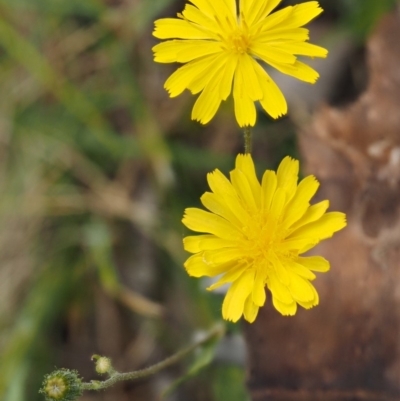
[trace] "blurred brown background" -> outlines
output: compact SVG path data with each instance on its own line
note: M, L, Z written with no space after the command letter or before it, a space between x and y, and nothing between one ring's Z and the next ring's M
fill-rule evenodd
M205 283L188 277L181 266L185 258L180 241L186 232L180 222L184 207L199 205L199 196L207 189L205 174L217 167L226 173L232 168L235 153L242 151L242 137L234 119L232 104L228 101L209 125L203 127L189 119L194 97L188 94L170 100L163 88L164 80L177 66L153 63L151 48L156 42L151 33L154 19L174 15L183 8L185 1L159 0L0 0L0 348L0 399L7 401L43 400L37 392L44 374L59 366L78 370L86 380L97 379L90 357L93 353L111 356L118 370L140 369L160 360L192 340L194 333L208 328L220 318L222 295L204 292ZM278 74L272 74L288 98L290 115L276 122L260 112L254 134L254 156L259 174L266 168L275 168L282 157L288 154L305 160L305 173L318 176L334 208L350 213L348 232L318 251L332 259L332 272L316 280L321 294L321 306L291 319L283 318L267 306L255 325L245 331L248 339L263 337L261 342L250 341L248 373L250 391L255 399L312 397L317 389L339 388L357 400L356 387L370 396L399 397L398 360L383 373L387 356L397 355L400 342L397 323L399 319L398 256L390 256L398 244L399 164L399 77L400 65L397 23L387 19L376 28L384 13L398 14L395 0L321 0L325 13L310 26L312 41L329 49L328 59L312 62L322 77L314 87ZM165 398L180 401L243 401L249 398L245 388L246 366L240 325L228 325L228 338L219 350L214 362ZM85 393L81 400L155 400L188 367L189 360L150 379L121 384L103 393ZM294 361L298 356L290 347L300 335L302 343L311 344L322 323L328 331L332 355L341 354L333 345L344 344L349 367L363 366L362 373L344 386L342 377L322 374L344 363L342 358L323 359L324 335L319 340L312 369ZM369 345L368 353L382 359L364 358L366 347L356 352L359 343ZM375 269L369 279L364 283L365 269ZM344 331L343 320L358 323ZM371 329L361 341L359 335L365 331L365 321ZM371 386L362 389L364 377L370 377ZM373 36L367 58L366 43L372 32ZM391 25L394 31L375 32ZM271 348L286 351L270 354ZM280 7L295 3L284 0Z
M332 264L331 274L320 278L318 285L321 303L312 313L300 310L295 320L281 319L269 307L263 308L261 316L253 326L247 326L246 331L249 348L249 383L254 400L362 400L387 401L400 399L400 144L400 115L398 111L400 103L400 12L383 17L368 41L366 54L368 78L367 88L355 102L343 108L322 107L314 115L311 122L301 130L299 137L300 150L306 173L317 173L322 185L318 199L330 199L332 209L346 211L349 227L322 244L312 253L325 255Z

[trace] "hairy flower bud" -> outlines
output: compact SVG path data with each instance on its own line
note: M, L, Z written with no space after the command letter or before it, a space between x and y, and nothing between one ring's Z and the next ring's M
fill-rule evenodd
M45 376L42 386L39 392L45 395L46 401L73 401L77 399L82 393L82 389L81 387L82 381L78 374L78 372L66 369L60 369L49 374Z
M102 374L109 373L112 368L111 362L110 358L105 357L101 356L101 357L94 358L92 359L96 359L95 366L96 372L100 374Z

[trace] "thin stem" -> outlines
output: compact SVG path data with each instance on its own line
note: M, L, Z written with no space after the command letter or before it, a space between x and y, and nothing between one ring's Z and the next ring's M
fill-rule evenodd
M245 154L251 154L252 150L252 132L250 127L246 126L245 128L244 126L244 146Z
M224 332L224 326L220 324L213 328L201 339L186 347L162 361L154 365L144 369L130 372L122 373L115 371L110 372L110 378L104 381L92 381L88 383L81 383L81 390L101 390L109 387L120 381L133 380L153 375L163 369L172 365L182 359L200 346L214 338L219 338L223 336Z

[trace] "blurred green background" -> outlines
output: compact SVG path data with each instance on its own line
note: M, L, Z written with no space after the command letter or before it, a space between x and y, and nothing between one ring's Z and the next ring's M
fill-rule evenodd
M180 240L186 233L180 222L185 206L199 206L199 196L207 189L205 173L217 168L227 173L232 166L235 154L242 150L242 138L233 116L231 103L224 105L210 124L203 127L189 119L194 98L187 94L169 100L162 83L177 66L154 64L151 49L156 42L151 33L154 19L173 15L183 9L184 1L162 0L0 0L0 399L6 401L43 400L38 391L44 374L58 367L77 369L88 380L96 378L90 357L94 353L111 356L119 370L139 369L162 359L190 341L196 331L208 328L220 318L222 295L205 293L206 283L187 277L182 266L185 256ZM396 0L320 0L325 12L312 29L313 42L327 46L335 57L319 67L322 85L316 84L310 98L290 101L291 116L274 123L261 112L254 132L255 156L259 170L276 166L283 155L296 155L295 131L321 102L341 105L355 98L366 85L364 50L365 39L382 13L394 7ZM213 364L169 395L168 400L215 401L244 401L246 397L244 360L240 343L228 352L221 351ZM148 380L121 384L105 392L84 394L81 400L153 400L186 370L183 363ZM289 77L283 84L289 93L299 93ZM240 335L240 324L229 328L230 338ZM282 6L298 2L283 1Z

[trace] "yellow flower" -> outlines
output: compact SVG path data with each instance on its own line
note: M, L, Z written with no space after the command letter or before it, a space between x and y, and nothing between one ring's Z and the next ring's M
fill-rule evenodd
M237 15L236 0L190 0L191 4L187 4L182 14L178 14L178 18L164 18L156 21L153 35L160 39L171 39L153 47L156 62L165 63L187 63L170 76L164 85L171 97L179 96L186 88L194 94L201 93L194 106L191 118L204 124L210 121L217 111L222 100L226 100L232 91L232 81L236 120L241 127L255 126L256 114L255 101L259 101L264 110L275 119L287 113L286 100L278 87L258 61L263 61L283 73L309 83L315 83L319 75L315 70L298 60L296 56L326 57L327 49L305 42L309 39L309 31L301 27L323 12L317 1L310 1L294 6L290 6L271 14L282 0L240 0L240 9Z
M206 192L201 198L201 202L210 212L195 208L187 208L182 222L191 230L205 234L187 237L183 239L185 250L195 255L190 256L184 265L188 274L195 277L223 275L208 290L212 290L226 283L232 283L223 301L222 314L224 319L236 322L243 315L248 322L254 322L260 307L264 305L266 298L265 286L270 290L274 307L283 315L295 315L298 304L307 309L319 304L318 294L310 282L316 277L313 271L324 272L330 270L329 262L321 256L300 256L320 242L346 226L345 214L338 212L326 212L330 202L326 200L310 206L309 202L320 186L314 176L308 176L297 185L299 165L298 161L286 156L276 172L268 170L263 175L261 185L257 178L251 155L237 155L235 168L230 174L230 181L218 170L208 174L207 179L212 192Z

